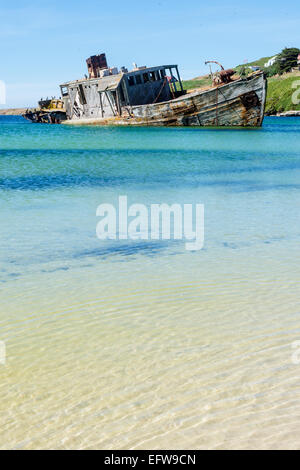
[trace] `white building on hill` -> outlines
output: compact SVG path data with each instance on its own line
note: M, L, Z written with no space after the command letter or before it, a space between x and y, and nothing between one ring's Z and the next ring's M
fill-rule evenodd
M264 64L264 67L272 67L270 66L274 65L275 62L278 56L277 55L275 56L270 59L269 60L269 61Z

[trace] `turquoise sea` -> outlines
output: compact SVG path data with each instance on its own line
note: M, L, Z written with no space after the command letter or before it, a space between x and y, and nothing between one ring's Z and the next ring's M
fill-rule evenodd
M300 120L296 118L266 118L262 129L239 130L187 128L98 128L33 125L18 117L0 117L0 339L6 347L6 363L0 366L0 449L198 449L299 448L300 390L300 331L299 285L300 197ZM130 204L201 203L205 205L205 243L202 251L188 252L183 241L100 241L96 236L96 209L100 203L117 204L120 195L127 195Z

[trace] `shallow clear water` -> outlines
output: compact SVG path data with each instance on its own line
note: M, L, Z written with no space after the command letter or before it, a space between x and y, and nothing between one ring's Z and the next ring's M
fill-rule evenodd
M0 289L1 293L0 340L5 342L7 350L6 366L0 365L0 448L46 448L158 449L165 448L299 448L300 366L292 362L293 343L300 340L299 296L300 182L300 119L267 118L261 130L93 128L65 128L61 126L32 125L19 118L0 117ZM183 241L99 241L96 236L96 208L102 202L117 203L118 195L127 195L130 203L205 203L205 247L199 252L186 252Z

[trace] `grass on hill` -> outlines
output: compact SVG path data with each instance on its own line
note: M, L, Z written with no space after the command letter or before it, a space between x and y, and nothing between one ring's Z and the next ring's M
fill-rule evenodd
M247 63L242 65L237 65L239 66L235 67L235 70L239 73L243 67L248 68L246 67L254 66L258 66L263 69L265 68L264 66L273 56L269 56L271 57L264 57L252 62Z
M211 85L211 80L210 76L202 76L204 77L199 77L194 79L188 80L184 80L182 81L184 89L187 90L206 87Z

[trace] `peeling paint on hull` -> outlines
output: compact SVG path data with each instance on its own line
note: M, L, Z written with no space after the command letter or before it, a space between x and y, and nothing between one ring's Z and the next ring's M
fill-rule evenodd
M68 125L95 125L102 126L106 125L159 126L212 126L217 127L221 126L232 127L260 127L263 123L267 86L267 80L261 72L244 79L240 79L225 85L203 91L199 90L194 92L166 102L130 107L122 110L122 115L108 118L70 120L62 123Z

